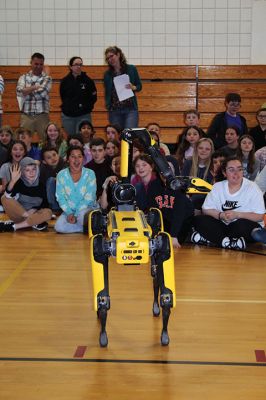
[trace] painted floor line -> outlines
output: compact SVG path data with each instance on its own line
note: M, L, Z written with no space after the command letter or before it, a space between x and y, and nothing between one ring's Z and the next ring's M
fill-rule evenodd
M252 300L226 299L214 299L186 298L177 298L176 301L179 302L185 302L190 303L194 302L209 303L222 303L249 304L266 304L266 300Z
M0 361L19 362L63 362L96 363L124 364L139 364L178 365L191 365L214 366L220 366L253 367L266 367L266 363L249 362L209 361L175 360L149 360L119 359L115 359L79 358L45 358L9 357L0 357Z
M0 286L0 296L2 296L8 289L13 283L15 280L20 274L28 265L37 252L36 250L32 250L20 263L17 267L9 276Z

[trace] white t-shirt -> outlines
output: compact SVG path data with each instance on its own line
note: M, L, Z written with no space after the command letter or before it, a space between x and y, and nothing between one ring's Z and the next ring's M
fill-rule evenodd
M256 183L252 182L245 178L244 178L240 189L236 192L232 194L229 191L228 184L227 180L215 183L210 193L207 195L202 207L202 209L214 209L220 212L223 212L229 210L234 210L242 212L252 212L260 214L265 214L265 208L263 196L262 192Z

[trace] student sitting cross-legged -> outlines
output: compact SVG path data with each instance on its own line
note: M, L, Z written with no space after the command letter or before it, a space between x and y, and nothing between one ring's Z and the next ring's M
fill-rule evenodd
M52 212L48 207L45 187L39 180L39 167L36 163L36 161L29 157L25 157L20 162L20 164L13 164L11 167L11 178L1 199L5 212L12 221L0 222L0 232L13 232L20 229L31 227L36 230L46 230L48 226L47 221L51 220Z
M74 146L68 149L67 154L67 159L69 167L62 170L57 174L56 191L56 195L59 205L63 212L55 223L55 230L59 233L70 233L83 232L84 228L84 220L85 214L91 210L99 207L96 201L96 181L95 174L92 170L83 167L84 152L82 147Z
M243 177L243 168L241 160L235 156L225 159L222 168L225 180L215 183L212 190L207 196L202 207L203 215L198 215L194 217L194 226L195 232L192 234L191 241L198 244L207 244L212 243L220 247L238 250L245 250L247 242L260 241L259 237L263 236L263 220L265 209L262 192L255 183Z

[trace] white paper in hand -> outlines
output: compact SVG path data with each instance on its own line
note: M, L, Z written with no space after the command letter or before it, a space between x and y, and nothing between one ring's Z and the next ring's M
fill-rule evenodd
M130 83L129 77L127 74L124 74L114 77L114 84L118 97L119 101L122 101L134 96L134 94L132 90L131 89L127 89L125 86Z

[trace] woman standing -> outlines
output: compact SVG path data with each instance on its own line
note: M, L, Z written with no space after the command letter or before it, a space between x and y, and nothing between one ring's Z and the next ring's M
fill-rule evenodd
M69 164L69 167L60 171L57 176L56 189L56 195L59 205L63 212L55 224L55 230L60 233L68 233L83 232L84 221L84 217L87 212L92 209L98 208L98 205L96 201L96 180L94 172L91 170L83 167L84 152L82 147L74 146L68 149L67 154L67 160Z
M64 77L60 84L60 94L62 102L61 108L62 110L62 125L68 134L72 136L77 133L81 122L85 119L91 121L91 112L97 99L97 90L94 82L86 73L82 71L83 62L80 57L75 56L70 59L69 66L70 71L68 75Z
M202 207L203 215L194 216L194 224L195 232L192 234L191 241L198 244L205 244L212 243L220 247L239 250L244 250L246 247L246 242L252 242L254 233L261 229L265 210L262 192L255 183L243 177L243 168L241 160L235 156L225 159L222 170L226 180L214 184L213 188L206 198Z
M135 93L141 91L142 85L137 69L134 65L127 64L127 61L121 49L115 46L106 48L105 53L105 59L109 67L104 76L105 96L106 107L109 113L109 120L111 124L118 124L122 130L126 128L134 128L138 127L138 110L137 99ZM129 97L124 100L120 101L114 83L114 78L121 75L126 75L129 80L129 83L125 84L125 89L133 91L132 97Z

